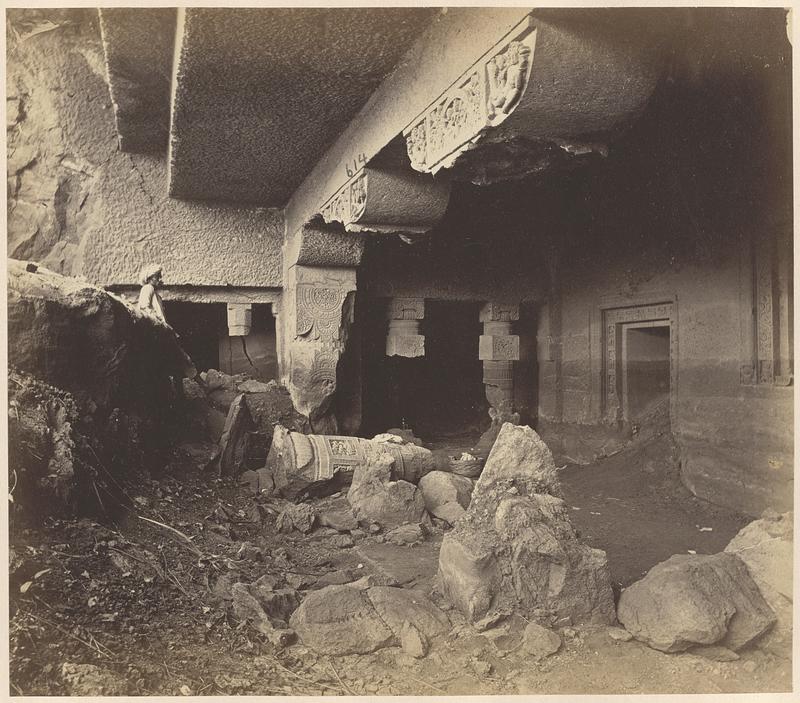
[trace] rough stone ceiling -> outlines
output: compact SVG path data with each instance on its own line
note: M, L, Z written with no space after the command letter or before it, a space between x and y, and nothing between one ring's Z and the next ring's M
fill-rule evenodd
M182 37L174 90L170 158L170 194L177 198L223 200L282 207L331 142L336 138L439 10L435 8L237 9L186 9Z

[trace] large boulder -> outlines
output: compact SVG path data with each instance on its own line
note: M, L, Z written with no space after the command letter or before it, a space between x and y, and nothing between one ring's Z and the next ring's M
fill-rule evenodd
M530 619L548 623L567 619L574 623L606 624L614 621L613 598L605 553L591 548L579 541L563 502L551 453L532 428L506 424L502 428L472 495L468 510L444 538L440 552L438 578L442 593L472 622L495 610L515 610Z
M151 315L97 286L19 261L8 260L8 337L14 342L8 346L8 365L31 374L44 382L70 392L80 404L90 401L104 414L116 407L159 415L169 407L170 376L194 375L172 329Z
M364 590L347 585L333 585L309 594L290 619L290 624L304 644L318 653L328 655L365 654L381 648L408 642L411 633L418 633L423 650L427 641L450 630L450 623L446 615L424 596L418 592L396 588L375 586Z
M419 487L422 492L426 510L434 516L452 524L463 515L470 502L473 486L472 481L466 477L442 471L432 471L424 476L419 483Z
M776 626L759 641L759 645L784 656L791 651L793 618L793 512L781 514L769 511L762 518L747 525L732 539L725 549L727 553L735 554L745 563L750 574L767 602L777 616Z
M768 630L775 622L775 615L762 596L743 561L733 554L721 553L713 555L674 555L651 569L644 578L625 589L620 597L617 614L620 622L637 639L660 651L669 652L683 651L694 645L718 644L735 651L747 645Z
M359 520L376 522L382 526L390 528L409 523L419 523L425 515L425 504L421 491L414 484L401 480L391 481L391 470L394 463L393 457L388 454L381 454L376 457L368 459L366 465L356 468L347 497L354 515Z

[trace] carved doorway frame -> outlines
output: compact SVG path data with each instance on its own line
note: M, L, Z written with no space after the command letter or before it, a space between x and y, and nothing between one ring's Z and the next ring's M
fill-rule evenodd
M669 397L670 420L674 427L677 419L678 358L678 309L676 296L665 295L636 299L615 298L602 300L595 310L593 324L596 333L591 336L596 351L591 355L599 361L594 384L595 409L598 419L611 424L620 424L625 420L624 415L622 379L622 338L624 326L633 323L655 323L669 327L670 382Z

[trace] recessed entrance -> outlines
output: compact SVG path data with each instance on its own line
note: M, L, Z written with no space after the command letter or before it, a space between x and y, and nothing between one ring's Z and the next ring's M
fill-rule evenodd
M668 321L652 321L654 322L631 323L622 325L622 403L624 420L634 422L650 415L663 405L668 404L670 391L670 327Z

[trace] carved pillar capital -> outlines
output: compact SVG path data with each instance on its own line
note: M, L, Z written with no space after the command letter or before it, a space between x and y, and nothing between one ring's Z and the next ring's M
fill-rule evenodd
M389 322L386 345L386 356L400 356L412 358L424 356L425 350L424 346L425 338L420 332L420 322L424 317L424 298L417 298L400 297L391 299L388 309L388 318Z
M441 180L435 181L429 176L406 170L365 166L360 170L321 207L320 213L325 223L340 222L348 232L421 234L430 230L445 213L450 193L450 184Z
M237 304L227 303L227 312L228 332L229 336L246 336L250 334L252 323L252 304Z

